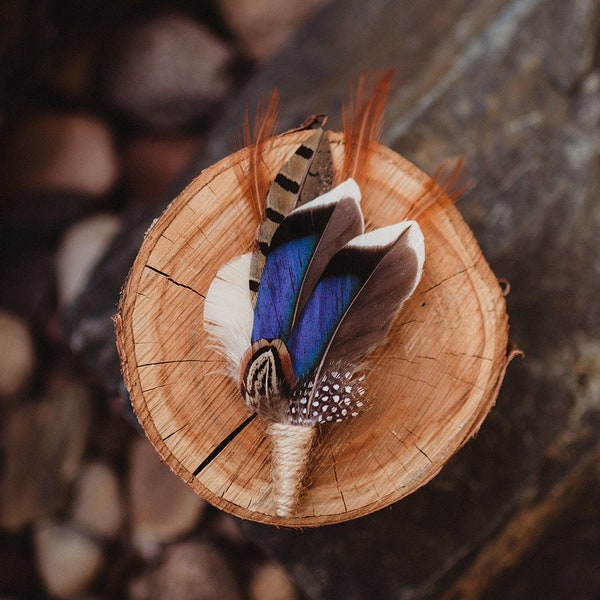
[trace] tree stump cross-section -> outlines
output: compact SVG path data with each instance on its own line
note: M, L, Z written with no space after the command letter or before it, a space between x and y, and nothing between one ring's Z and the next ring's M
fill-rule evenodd
M304 527L345 521L385 507L419 488L437 474L448 459L477 431L494 402L508 361L507 350L508 323L503 293L466 224L448 197L443 199L419 221L425 237L426 257L422 280L401 311L385 343L370 356L366 387L373 406L355 419L320 428L296 514L291 517L276 517L271 482L270 443L265 434L266 423L250 415L237 387L203 325L204 297L217 271L225 262L250 250L257 226L249 203L243 198L236 175L236 165L246 168L250 153L243 149L202 172L165 211L148 232L125 287L116 324L124 377L137 418L164 461L199 494L221 509L247 519L280 525ZM430 179L409 162L385 147L374 146L368 180L361 193L367 230L403 220ZM263 158L273 176L308 132L294 132L277 137ZM342 164L344 149L342 134L328 133L335 167Z

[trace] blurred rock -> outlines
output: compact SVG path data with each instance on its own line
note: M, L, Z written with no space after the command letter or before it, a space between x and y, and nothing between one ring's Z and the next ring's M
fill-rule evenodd
M136 202L146 204L155 204L164 200L169 194L173 193L173 183L185 169L198 147L199 141L197 137L141 136L133 139L124 150L124 177L131 195Z
M156 17L125 32L115 57L107 63L106 92L109 102L128 117L152 130L172 131L200 118L229 92L231 83L228 68L233 56L230 48L198 22L182 14L173 13Z
M249 596L250 600L296 600L298 597L295 587L286 572L280 565L271 562L263 565L254 573L249 585Z
M98 573L103 561L101 545L69 524L64 524L50 521L42 524L34 532L35 553L39 571L47 590L51 596L59 598L71 598L85 591Z
M233 33L239 41L242 49L248 57L263 62L271 58L288 43L300 26L321 7L325 5L329 0L308 0L304 2L298 2L294 0L218 0L218 6L225 20Z
M207 526L207 531L213 537L227 541L225 542L234 546L238 546L248 541L245 535L241 532L238 519L224 512L218 512L212 514Z
M32 374L35 366L35 351L33 341L27 325L21 318L7 311L0 310L0 396L8 396L16 393L24 388Z
M0 525L9 530L17 530L32 521L65 507L71 485L77 474L87 438L91 416L91 399L88 389L76 382L61 377L54 380L44 398L37 402L22 405L9 414L3 433L2 445L3 459L3 472L0 490Z
M119 488L119 481L114 471L107 465L101 462L87 464L80 472L76 486L72 509L72 518L77 525L88 533L101 538L112 539L118 535L123 519L123 506Z
M241 600L241 596L235 577L215 547L206 543L186 542L170 546L166 551L163 563L157 570L132 582L129 591L129 600Z
M68 229L62 239L56 254L56 272L59 300L62 305L70 303L83 289L91 272L104 253L109 244L119 229L121 223L118 217L108 214L97 214L75 224Z
M153 447L146 439L138 438L131 444L129 460L129 495L132 541L137 550L145 557L150 557L156 554L162 544L169 542L190 531L197 523L206 506L205 502L201 499L162 462Z
M103 121L93 116L84 114L64 114L53 112L44 112L32 117L13 133L7 142L6 153L6 163L8 181L12 189L23 192L54 191L69 191L97 196L106 194L116 182L119 170L116 153L111 133Z
M116 312L120 291L142 242L145 233L154 219L160 211L149 207L134 207L124 215L124 224L90 278L83 293L71 304L63 308L60 321L63 337L81 362L105 387L112 394L118 395L123 398L123 409L132 420L137 422L131 411L120 370L120 362L116 349L114 325L112 318Z

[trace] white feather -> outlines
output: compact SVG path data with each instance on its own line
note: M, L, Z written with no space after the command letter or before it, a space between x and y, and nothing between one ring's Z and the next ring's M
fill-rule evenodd
M418 262L418 273L416 279L415 288L419 281L420 281L425 260L425 246L423 233L419 225L416 221L403 221L408 225L409 229L407 233L408 237L408 243L416 253Z
M204 328L218 342L221 352L228 362L232 376L237 380L240 363L244 354L251 344L251 338L254 316L248 284L252 254L248 253L231 260L220 268L210 286L205 300L204 311Z

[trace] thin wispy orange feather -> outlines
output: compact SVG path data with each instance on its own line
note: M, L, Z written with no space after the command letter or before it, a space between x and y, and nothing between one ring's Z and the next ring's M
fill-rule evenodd
M251 127L248 107L246 107L242 135L243 145L250 148L249 174L238 169L236 173L240 184L244 191L244 195L250 203L258 223L264 221L265 199L269 185L269 176L262 157L277 128L277 119L279 100L278 90L274 87L268 99L260 98L258 102L252 126Z
M343 181L350 177L354 178L361 187L365 183L368 173L369 162L368 157L371 142L378 141L381 134L383 113L390 89L392 76L392 71L390 70L384 73L369 95L366 91L366 77L361 74L356 91L356 97L351 91L348 103L342 107L345 153L342 169L339 175L339 181Z
M466 175L466 169L463 157L454 160L450 159L446 160L439 166L434 175L427 183L423 192L416 200L406 216L407 219L422 219L426 217L429 210L438 205L443 198L447 198L451 202L456 203L461 196L471 187L472 182Z

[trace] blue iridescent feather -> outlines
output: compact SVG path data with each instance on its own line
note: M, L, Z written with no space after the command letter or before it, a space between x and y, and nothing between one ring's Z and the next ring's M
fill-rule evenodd
M322 278L315 287L304 309L300 315L286 343L292 361L292 365L298 378L303 379L308 376L321 360L335 330L345 312L363 282L359 277L350 273L346 273Z
M251 339L252 343L262 339L279 339L286 340L289 335L301 284L312 254L317 244L318 239L316 235L309 235L292 240L285 244L273 247L269 253L261 278L254 315L254 321Z
M273 237L259 284L251 339L252 343L262 339L287 339L296 316L333 255L347 242L363 231L363 221L359 206L360 192L355 182L348 180L331 191L293 211L280 224Z
M291 401L290 410L302 422L309 417L309 405L316 403L315 394L321 394L327 401L329 385L339 389L352 388L352 380L365 355L384 340L401 305L412 293L420 277L424 257L422 233L415 221L407 221L362 234L363 223L358 204L340 195L337 189L293 211L283 221L273 237L260 282L255 310L251 347L245 361L245 369L241 378L243 391L250 405L272 404L282 393ZM329 402L321 405L329 410L331 402L341 402L341 395L335 394ZM327 196L339 196L329 203Z

